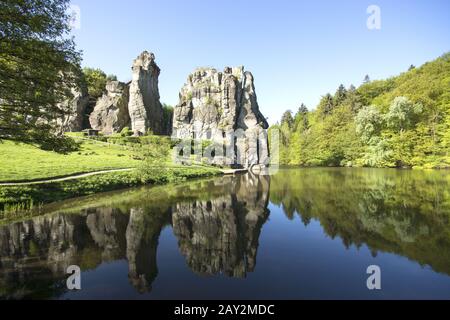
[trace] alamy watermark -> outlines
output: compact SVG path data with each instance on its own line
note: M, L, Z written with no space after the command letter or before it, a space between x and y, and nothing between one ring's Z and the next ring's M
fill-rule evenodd
M80 30L81 28L81 10L79 6L77 5L70 5L67 13L69 16L69 25L72 30Z
M372 265L368 267L366 272L370 275L367 280L366 284L368 289L371 290L381 290L381 268L376 265Z
M79 266L75 265L72 265L67 268L66 274L70 274L66 282L66 285L68 290L81 290L81 270Z
M280 135L278 129L253 131L238 129L239 130L225 132L219 130L213 136L206 139L202 139L203 135L199 134L193 134L193 138L189 139L180 138L177 145L173 148L173 160L174 164L190 165L203 164L220 166L234 168L245 168L258 175L272 175L278 173L280 160L279 154L280 146Z
M369 30L380 30L381 28L381 9L379 6L375 5L370 5L367 9L367 14L369 14L366 25Z

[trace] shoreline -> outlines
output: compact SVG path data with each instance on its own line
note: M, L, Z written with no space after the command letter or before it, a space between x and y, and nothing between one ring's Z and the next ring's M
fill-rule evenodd
M225 174L216 168L198 167L187 167L185 168L170 168L165 172L157 177L155 177L148 182L143 182L133 170L114 172L88 176L78 179L26 185L0 186L0 220L9 219L16 217L18 218L25 213L45 205L74 198L92 195L99 193L143 186L153 186L185 181L200 178L206 178Z
M135 173L134 169L123 169L108 171L102 171L80 175L83 176L77 179L79 175L60 179L50 179L51 182L41 182L31 181L27 183L7 184L0 183L0 221L10 219L19 218L24 215L43 206L80 197L90 196L101 193L124 190L131 188L149 186L158 186L185 181L220 176L233 176L248 173L249 169L222 169L210 167L188 167L183 168L179 167L168 168L166 172L158 177L156 177L149 182L143 182ZM447 171L447 169L405 168L348 167L311 167L288 165L281 165L279 169L285 170L294 169L350 169L383 170L408 171Z

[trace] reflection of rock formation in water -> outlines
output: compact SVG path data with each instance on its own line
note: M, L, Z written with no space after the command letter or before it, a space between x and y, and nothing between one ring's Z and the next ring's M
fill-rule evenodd
M51 216L38 217L32 220L0 227L0 288L6 289L10 288L7 293L0 291L0 295L10 296L11 291L18 295L17 298L25 297L36 291L36 278L61 279L60 283L63 293L67 267L71 265L79 265L84 271L98 267L101 263L128 258L130 267L130 281L140 292L149 290L157 273L156 262L156 250L158 237L163 225L170 221L167 215L157 219L148 219L145 210L131 210L131 215L125 214L118 210L109 208L89 210L81 214L71 215L58 214ZM53 292L54 282L49 282L47 290Z
M129 278L135 288L141 293L146 292L151 290L151 285L158 273L156 260L157 254L158 239L163 225L156 223L148 223L156 221L149 221L148 217L142 209L136 209L131 209L129 224L126 232L127 246L127 250L126 254L129 265Z
M30 221L14 224L10 226L0 228L0 261L2 268L15 268L35 262L40 262L44 258L49 262L49 266L53 272L58 272L64 270L67 261L76 260L77 254L86 244L86 235L88 231L84 228L75 228L80 224L81 216L68 216L58 215L50 218L46 217L40 217Z
M180 250L186 258L188 264L194 271L204 274L216 274L222 272L233 277L245 277L247 272L253 271L255 267L258 241L262 226L268 218L267 206L268 202L269 183L267 177L251 178L247 176L242 176L229 184L228 193L212 200L201 200L179 203L174 207L172 216L174 232L178 239Z
M0 227L0 297L27 298L38 297L42 298L58 296L65 292L66 268L71 265L79 265L83 271L91 270L106 262L127 259L129 267L128 275L130 282L138 292L148 292L158 273L157 264L157 250L159 237L163 227L170 224L172 210L173 216L174 232L178 238L181 251L194 271L210 274L224 272L230 276L243 277L255 268L259 235L263 224L268 216L267 206L268 202L269 182L267 177L251 178L247 176L240 176L194 182L190 184L177 186L159 193L161 199L155 196L138 198L129 203L119 205L114 208L83 209L80 213L48 215ZM207 189L207 198L204 197Z
M90 232L91 237L97 246L102 249L101 256L102 254L102 261L112 261L122 257L126 247L126 242L123 235L127 227L128 221L127 215L121 213L116 210L109 208L99 209L89 214L86 218L86 224Z
M37 290L40 293L48 291L50 295L54 295L54 286L50 280L54 278L62 278L65 268L71 264L80 264L80 254L87 244L86 242L88 231L83 223L84 228L77 228L83 218L79 216L71 216L57 215L53 217L40 217L30 221L13 224L9 226L0 227L0 288L2 288L1 296L17 298L25 297ZM41 275L39 282L34 279L37 275ZM47 280L42 281L42 274Z

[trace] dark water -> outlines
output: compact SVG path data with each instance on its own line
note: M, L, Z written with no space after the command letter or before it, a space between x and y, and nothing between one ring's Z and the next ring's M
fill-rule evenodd
M341 298L372 299L428 298L450 299L450 173L360 169L286 169L271 177L253 177L246 175L197 181L177 185L123 191L74 200L46 208L47 214L29 220L0 225L0 298L87 299L120 298L129 299L267 299L320 299ZM81 290L74 292L66 290L66 268L71 265L81 266ZM381 291L367 290L367 268L370 264L381 267Z

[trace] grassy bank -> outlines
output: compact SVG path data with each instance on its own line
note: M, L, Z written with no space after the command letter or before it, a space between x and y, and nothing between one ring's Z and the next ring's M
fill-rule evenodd
M32 185L0 186L0 219L21 214L25 211L47 203L108 191L148 184L153 185L211 176L220 174L219 170L209 167L198 166L186 167L174 166L170 160L170 151L174 144L169 137L149 136L137 138L131 137L99 137L99 141L84 139L81 134L71 134L80 144L79 149L73 152L62 154L44 150L32 145L7 141L0 141L0 183L10 182L15 183L48 180L68 176L99 171L127 168L133 168L129 171L113 172L71 180L36 184Z
M158 173L144 181L136 171L112 173L84 178L75 180L36 185L24 186L0 187L0 219L10 219L15 216L19 217L24 211L33 209L44 204L82 196L91 195L96 193L110 191L147 184L159 184L182 181L195 178L208 177L220 174L219 170L213 168L201 167L168 167L159 171Z
M30 181L71 175L111 169L133 168L138 166L140 162L133 158L133 151L117 145L110 145L87 141L82 142L79 150L66 154L61 154L54 152L42 150L35 146L21 143L17 143L5 140L0 143L0 182L7 182Z

